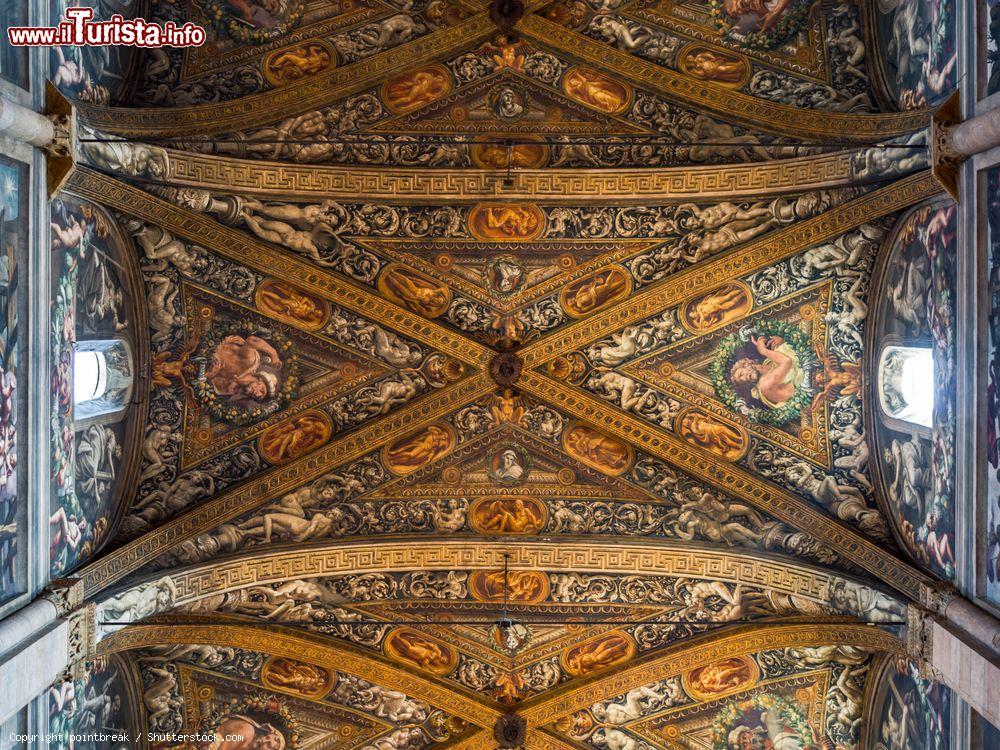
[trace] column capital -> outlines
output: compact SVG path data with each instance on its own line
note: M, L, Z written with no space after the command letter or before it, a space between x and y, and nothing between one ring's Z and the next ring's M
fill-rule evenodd
M942 581L933 580L920 583L920 605L927 610L942 618L947 618L947 609L951 603L962 596L958 590L953 584Z
M80 606L84 600L83 580L79 578L53 578L40 596L52 603L56 608L59 617L65 617Z
M922 677L939 682L943 681L943 676L933 665L933 628L936 618L935 613L920 605L910 603L907 608L907 618L905 645L907 655L917 664Z

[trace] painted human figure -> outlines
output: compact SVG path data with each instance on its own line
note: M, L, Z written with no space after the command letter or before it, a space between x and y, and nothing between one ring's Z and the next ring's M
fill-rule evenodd
M750 339L760 355L764 358L764 362L758 362L751 358L743 358L734 363L730 372L734 384L746 384L752 386L752 395L765 405L772 408L780 407L789 401L804 381L805 375L799 364L797 354L785 340L778 336L757 336Z

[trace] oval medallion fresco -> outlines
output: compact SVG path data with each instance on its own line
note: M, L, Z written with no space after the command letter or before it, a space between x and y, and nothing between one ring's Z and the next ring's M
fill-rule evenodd
M693 298L684 304L681 315L681 320L688 329L696 333L702 333L730 323L748 314L752 309L753 305L751 291L739 281L732 281Z
M560 304L567 315L574 318L579 318L593 313L624 299L631 293L633 286L631 277L625 269L617 266L611 266L584 277L564 287L560 295Z
M632 101L633 91L629 86L588 67L579 66L570 69L564 76L562 82L563 91L571 98L587 106L609 114L617 114L626 110Z
M729 88L739 88L746 84L750 76L750 66L745 58L700 45L689 45L680 52L677 59L677 66L680 71L698 79L708 81Z
M446 311L450 305L452 296L447 286L419 272L399 264L392 264L385 269L378 280L377 286L380 292L389 299L421 315L432 318L440 315Z
M267 56L263 65L263 75L273 86L283 86L318 74L336 67L337 61L336 53L318 40L311 41L286 49L276 51Z
M306 697L315 698L326 694L333 686L335 679L334 673L321 667L285 657L271 657L263 666L261 672L261 680L267 687L297 693Z
M506 577L509 601L520 604L537 603L546 599L549 593L549 581L547 575L538 571L509 570ZM471 573L468 580L469 592L474 599L484 602L502 602L504 598L504 570L487 571L478 570Z
M676 432L687 441L733 462L743 456L749 444L749 440L744 430L721 419L697 409L689 409L678 415L675 426Z
M448 646L413 629L404 627L392 630L383 642L383 650L387 656L397 661L408 663L431 673L441 675L449 673L454 667L457 661L457 653Z
M596 638L566 649L561 655L561 662L566 671L577 677L604 670L630 660L635 656L637 649L635 642L626 634L620 631L611 631Z
M269 428L259 437L259 449L262 456L271 464L280 465L297 459L317 449L326 443L332 433L332 426L327 415L319 411L311 410L298 415L289 420Z
M537 206L530 204L502 204L498 205L476 205L470 211L468 221L469 230L475 238L486 241L527 241L537 238L541 233L545 225L544 214Z
M582 462L610 476L620 476L632 465L634 455L631 447L619 440L582 423L575 423L565 430L562 438L563 446L567 453Z
M304 330L313 331L323 328L328 320L330 311L327 302L283 280L265 279L258 287L255 293L255 305L265 314Z
M517 497L481 498L470 507L469 520L474 529L482 533L497 534L525 534L536 533L544 528L547 518L546 509L542 503L530 497L515 496Z
M409 434L391 443L383 449L382 458L384 465L397 475L405 475L413 473L451 451L456 443L456 437L451 427L443 423L434 423Z
M407 72L384 83L380 91L381 98L390 111L400 114L412 111L443 97L451 92L453 83L451 74L444 66L435 64L413 71Z
M740 656L723 659L697 668L683 674L682 681L686 692L698 701L710 700L751 686L757 682L759 671L755 661L750 656Z

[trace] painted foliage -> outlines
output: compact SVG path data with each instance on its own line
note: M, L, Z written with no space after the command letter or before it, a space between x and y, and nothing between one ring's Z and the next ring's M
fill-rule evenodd
M27 198L27 166L0 156L0 603L17 592L17 563L20 511L18 483L18 433L20 360L22 348L19 317L19 277L25 260L28 229Z
M890 95L902 109L912 109L937 104L956 88L957 38L956 17L957 3L953 0L876 0L877 13L876 24L884 79Z
M880 302L871 360L877 376L870 382L872 407L876 417L876 438L881 489L898 539L919 563L946 579L955 576L954 539L955 382L954 302L956 235L956 206L937 204L916 208L900 218L890 245L884 249ZM934 407L921 417L911 408L932 399ZM914 355L927 357L921 373L915 365ZM933 378L927 377L929 368L933 370Z
M136 698L127 687L126 666L116 658L102 658L86 663L82 678L55 683L47 692L48 714L48 730L53 736L52 742L47 744L55 750L103 750L128 746L130 740L122 740L123 734L135 739L137 727L131 713Z
M916 664L898 656L886 660L881 666L876 688L874 708L869 724L869 749L874 750L910 750L915 747L930 750L949 750L951 733L951 692L946 686L921 678Z
M51 203L52 241L52 312L50 336L53 357L51 458L53 479L50 524L50 568L53 576L62 575L93 555L109 537L115 514L115 499L123 463L123 448L130 419L126 406L131 396L135 349L132 328L129 319L130 302L123 270L123 259L117 249L115 221L101 209L64 198ZM74 377L74 369L93 356L98 373L92 381ZM100 391L82 393L85 384Z
M985 483L986 513L986 537L984 547L985 558L982 562L985 596L994 603L1000 605L1000 168L994 168L987 173L986 184L989 279L989 313L987 329L987 385L986 396L987 418L986 432L987 438L987 475Z

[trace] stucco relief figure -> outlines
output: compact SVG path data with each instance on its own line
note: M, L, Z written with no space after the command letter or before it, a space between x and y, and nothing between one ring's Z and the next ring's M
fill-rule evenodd
M626 635L615 630L596 639L570 648L563 652L561 659L566 670L575 676L581 676L614 666L630 659L636 653L636 644Z
M624 110L629 104L632 98L632 92L626 85L589 68L577 67L568 71L563 78L562 87L566 94L581 103L609 114L616 114Z
M845 579L838 579L833 584L829 595L831 603L842 612L852 614L862 620L877 623L881 623L905 620L905 606L890 595Z
M381 93L383 100L392 111L399 113L408 112L430 103L448 94L452 86L451 74L443 66L435 65L402 75L384 84Z
M470 150L470 157L475 165L485 169L506 169L508 165L512 168L528 169L540 167L546 162L548 155L548 147L541 143L519 143L507 144L500 142L473 143Z
M631 278L625 270L616 266L612 266L570 284L564 288L560 295L560 303L566 313L572 317L582 317L597 311L627 297L632 288Z
M470 514L470 523L479 531L501 534L535 533L543 528L545 521L545 511L543 505L529 497L504 497L495 499L485 499L474 506Z
M731 500L721 500L709 492L701 492L695 487L677 493L674 499L681 503L678 508L668 511L669 526L679 538L689 541L699 539L753 547L759 545L767 528L759 513L749 505Z
M271 464L283 464L300 457L316 449L329 439L331 432L331 425L325 415L320 412L306 412L295 417L290 420L270 428L261 436L259 445L262 456Z
M249 400L261 402L276 395L282 376L283 363L274 346L263 337L255 335L242 336L229 334L210 353L210 363L205 372L205 378L217 394L233 402L244 403Z
M156 580L129 589L99 605L99 620L133 623L168 610L174 605L177 593L176 586L168 575ZM124 625L105 625L106 631L110 632Z
M300 328L311 331L321 329L326 323L329 313L327 303L283 280L267 279L260 284L255 294L255 301L260 310L278 319Z
M858 488L845 484L839 484L833 476L821 474L805 461L788 458L779 461L777 466L792 489L814 500L842 520L854 522L863 530L883 538L886 533L885 523L879 512L868 507L864 495Z
M918 334L926 327L928 294L931 284L931 280L928 256L921 254L894 268L887 285L893 311L898 319L906 324L907 330L914 334Z
M734 282L728 283L717 289L697 297L688 302L684 309L683 319L695 332L703 332L726 324L746 315L752 308L753 304L751 294L741 285Z
M413 664L420 668L436 674L446 674L452 670L457 659L457 654L448 647L429 638L417 631L407 628L400 628L392 631L386 638L383 644L383 649L390 657Z
M422 315L433 318L443 314L449 307L452 297L450 290L443 284L401 265L393 265L385 269L378 281L378 288L392 300Z
M433 424L419 431L392 443L384 451L383 456L386 466L395 473L405 475L415 471L449 452L454 447L455 437L451 430L443 425Z
M612 476L618 476L625 472L632 462L633 454L630 447L617 439L582 424L577 424L566 430L563 435L563 445L568 453L586 464Z
M91 165L100 170L114 172L131 177L146 177L156 179L166 179L169 171L169 163L167 152L162 148L116 139L98 131L90 130L85 128L81 133L79 148L85 160Z
M909 441L892 440L890 446L884 450L883 458L887 466L887 480L889 497L901 513L906 508L908 516L911 512L918 518L923 518L933 493L933 476L928 453L925 445L915 433Z
M251 198L241 197L239 219L255 235L264 241L284 247L310 258L318 264L329 266L333 262L322 254L330 249L340 247L339 233L343 228L345 213L343 207L330 199L317 204L299 205L287 203L267 203Z
M692 409L682 414L677 421L677 433L686 440L728 460L734 460L740 457L746 449L748 441L740 430L705 413Z
M310 697L318 697L328 692L334 682L334 675L324 668L289 658L281 657L275 657L266 662L261 672L261 678L264 684L270 687L286 689Z

